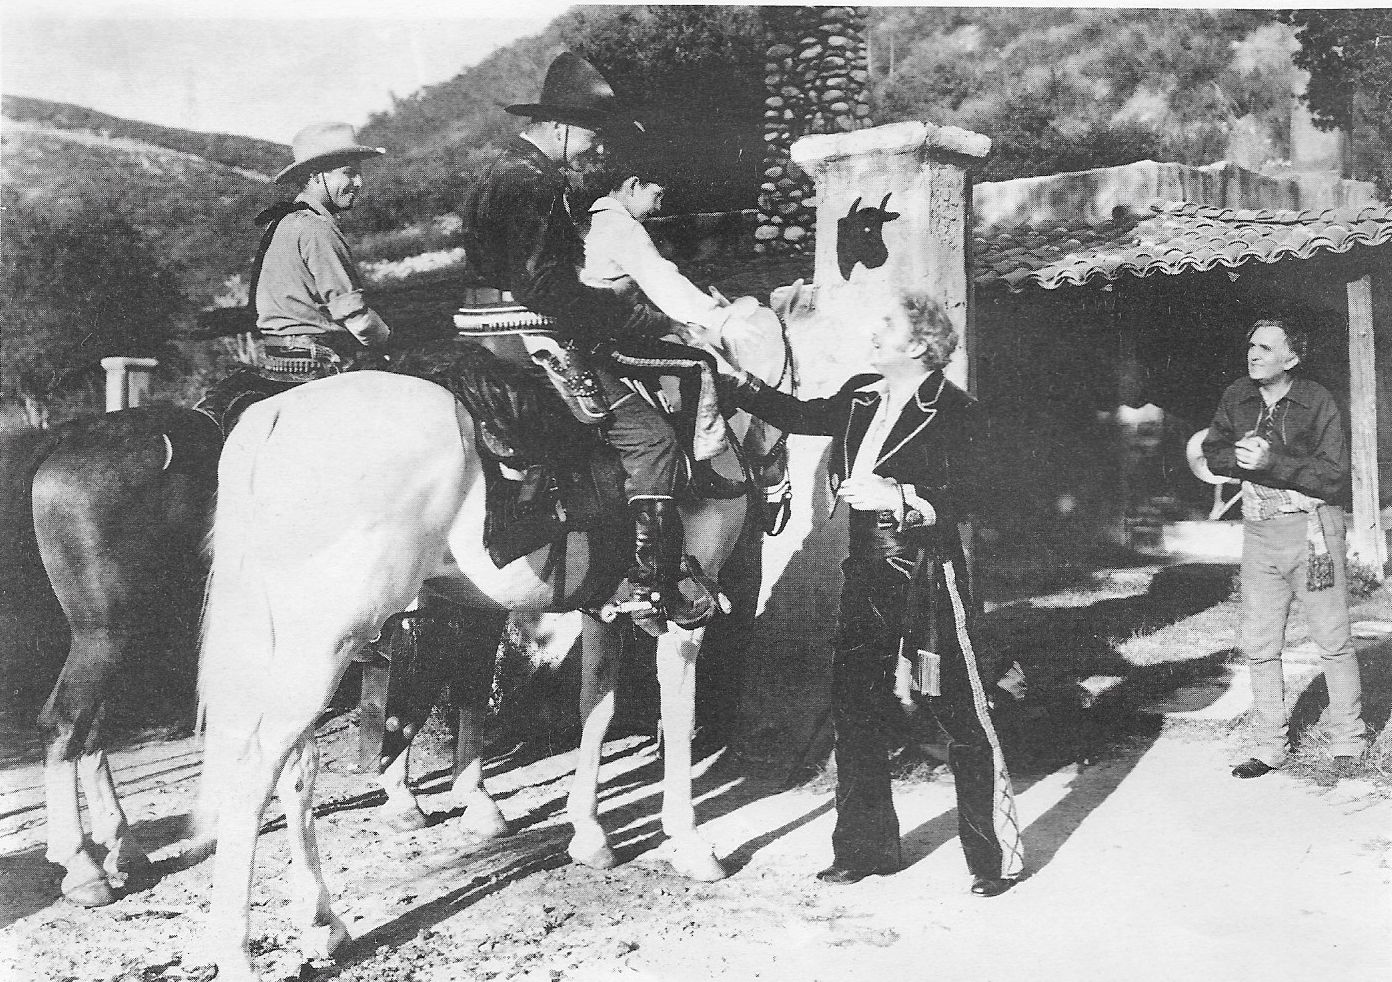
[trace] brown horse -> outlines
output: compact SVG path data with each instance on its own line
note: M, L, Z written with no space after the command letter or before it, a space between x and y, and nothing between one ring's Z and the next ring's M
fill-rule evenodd
M204 573L200 547L210 525L221 433L214 421L199 411L169 407L140 407L76 420L57 429L34 460L31 489L34 526L44 567L70 627L71 643L61 674L38 718L46 749L47 859L66 868L61 892L84 907L112 903L118 889L135 885L149 870L148 858L130 834L103 747L105 703L119 675L146 661L156 648L192 651ZM79 779L87 801L93 842L106 853L100 865L83 830L78 801ZM177 686L178 671L164 673L164 683ZM193 658L184 677L193 678Z

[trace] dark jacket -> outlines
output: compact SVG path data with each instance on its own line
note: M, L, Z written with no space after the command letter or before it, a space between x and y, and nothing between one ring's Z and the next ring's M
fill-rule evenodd
M915 487L916 493L932 505L938 520L931 525L904 531L919 544L956 551L957 524L968 516L978 495L981 425L976 401L936 371L927 377L896 419L873 472ZM833 492L847 475L879 405L879 395L863 388L881 377L869 373L851 378L833 397L801 400L766 387L735 390L738 405L777 427L793 433L834 437L828 470Z
M563 171L528 140L512 138L485 176L469 190L460 208L467 257L478 284L511 292L516 301L532 310L554 318L561 333L588 343L634 335L658 337L669 332L672 322L656 309L613 292L582 286L577 275L583 260L583 242L566 203L566 184Z
M1207 463L1215 474L1247 480L1269 487L1294 490L1336 504L1344 504L1349 495L1350 461L1341 417L1331 394L1322 386L1305 378L1295 377L1286 396L1275 405L1271 437L1272 462L1266 470L1250 471L1237 466L1235 443L1255 428L1264 402L1259 389L1249 377L1232 382L1222 396L1202 446Z
M914 487L915 493L932 505L937 518L932 524L887 530L911 550L910 557L920 553L927 563L914 563L913 578L918 590L908 593L908 602L930 615L925 622L910 614L905 625L909 633L920 633L928 620L944 631L954 631L952 610L942 586L942 565L952 563L960 589L970 585L958 524L972 514L983 492L979 465L984 452L984 427L976 400L934 371L921 383L892 426L873 472ZM881 376L868 374L854 377L830 398L800 400L764 386L740 387L734 394L739 406L779 428L793 433L833 437L828 469L833 492L849 472L879 405L879 393L864 388ZM1010 664L991 646L980 646L974 651L980 675L988 686L999 680ZM851 521L852 554L857 552L856 536L882 536L872 515L855 513ZM861 576L866 568L848 560L846 577ZM975 620L977 605L966 588L969 623Z

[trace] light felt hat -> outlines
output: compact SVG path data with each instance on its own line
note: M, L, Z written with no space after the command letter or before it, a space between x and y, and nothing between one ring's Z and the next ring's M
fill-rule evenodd
M331 170L353 161L385 154L385 148L364 146L358 143L351 125L343 122L322 122L308 125L295 135L291 144L294 162L276 175L274 179L276 183L292 183L318 171Z
M1210 431L1206 428L1193 434L1186 443L1186 458L1189 468L1196 478L1205 483L1212 485L1234 484L1241 483L1238 479L1214 474L1209 467L1202 449L1202 444Z

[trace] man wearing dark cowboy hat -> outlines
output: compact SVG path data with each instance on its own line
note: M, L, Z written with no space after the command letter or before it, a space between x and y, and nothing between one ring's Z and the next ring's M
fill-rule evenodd
M370 346L384 345L391 332L380 316L365 303L360 275L335 216L353 207L364 184L358 163L386 151L359 144L349 123L329 122L308 125L292 141L294 161L275 176L276 182L301 188L295 200L270 207L256 217L258 224L268 225L252 278L258 329L266 342L267 366L292 375L329 375L343 367L343 360Z
M681 455L671 427L652 407L618 387L603 364L610 359L609 341L622 346L623 338L664 336L674 325L665 315L636 298L583 285L577 273L584 260L584 246L567 195L572 181L602 149L602 134L617 127L636 127L635 121L622 113L614 91L600 73L586 61L566 51L548 69L539 102L506 106L507 112L529 118L531 123L508 145L462 203L466 248L478 284L547 318L573 346L572 353L587 357L608 394L609 414L602 428L606 439L620 453L627 476L626 491L635 525L634 564L628 577L636 595L679 622L693 614L676 586L682 547L682 532L674 498Z

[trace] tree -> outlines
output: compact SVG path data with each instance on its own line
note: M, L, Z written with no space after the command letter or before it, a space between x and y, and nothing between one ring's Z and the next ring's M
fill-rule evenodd
M590 12L581 7L574 27L565 32L568 44L602 71L620 97L643 119L671 175L667 208L672 212L721 210L752 207L757 197L764 152L762 131L765 43L763 19L758 7L650 5Z
M1297 66L1311 73L1304 97L1318 126L1327 129L1341 128L1351 134L1354 144L1352 177L1372 177L1384 198L1392 192L1392 10L1378 8L1281 11L1280 19L1295 28L1299 49L1293 57Z
M39 207L14 195L6 195L4 224L0 231L0 330L4 334L0 398L22 400L32 423L44 424L52 401L90 386L101 374L100 359L109 356L163 356L179 316L188 308L175 269L159 260L143 234L124 216L90 200L75 208Z

